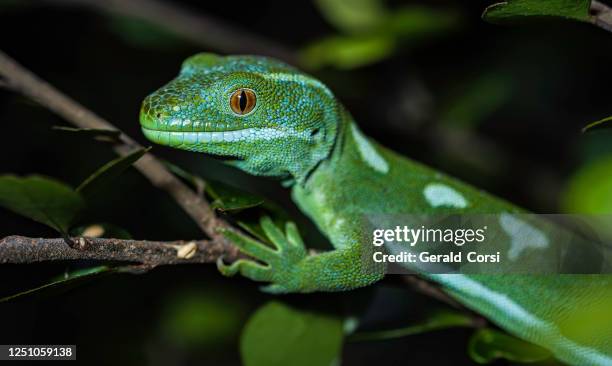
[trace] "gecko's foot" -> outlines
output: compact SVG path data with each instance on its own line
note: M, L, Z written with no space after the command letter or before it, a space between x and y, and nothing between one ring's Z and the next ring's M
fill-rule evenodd
M286 224L285 233L275 225L269 217L263 217L261 221L261 226L265 234L276 248L273 248L254 239L230 229L222 229L222 234L234 243L244 253L263 263L247 259L240 259L229 265L224 264L221 258L217 260L217 266L222 275L231 276L239 273L243 276L255 281L270 282L267 286L263 287L263 291L274 293L284 293L296 291L300 289L299 278L296 272L296 265L307 256L305 247L295 224L291 221Z

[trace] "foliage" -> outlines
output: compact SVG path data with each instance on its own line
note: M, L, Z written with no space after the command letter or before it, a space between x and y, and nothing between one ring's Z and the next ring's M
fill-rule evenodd
M161 331L167 341L188 348L210 348L230 343L238 336L245 312L244 307L239 300L226 291L209 288L195 288L193 289L181 289L168 298L167 303L164 307L161 324Z
M145 149L138 149L124 156L119 157L109 162L97 170L84 181L76 188L76 191L85 197L92 197L99 192L102 188L107 186L116 179L127 169L143 156L150 148Z
M261 197L231 186L222 182L214 180L205 180L198 176L170 162L164 161L164 165L171 171L192 186L200 194L205 193L211 200L211 207L222 212L232 212L236 213L246 209L253 208L262 205L265 200Z
M337 35L331 35L308 45L301 52L302 63L307 67L316 69L326 66L331 66L341 69L351 69L371 64L382 60L388 57L401 45L415 45L432 36L437 35L456 27L460 22L460 16L457 12L450 10L441 10L420 6L405 6L398 9L387 9L381 0L318 0L316 3L323 16L341 32Z
M71 229L72 226L86 207L85 197L95 194L118 178L122 173L146 153L147 149L140 149L125 156L114 159L97 170L91 175L75 190L66 184L50 178L34 175L22 178L10 175L0 176L0 205L16 213L46 225L60 232L63 237L68 238L70 234L97 237L131 238L129 233L115 225L106 223L83 226ZM87 268L67 274L60 278L52 279L44 285L3 298L0 302L12 300L52 289L57 289L67 285L78 283L87 278L92 278L104 273L109 273L121 271L122 267L99 266Z
M151 49L159 49L168 50L175 49L185 44L185 40L164 28L145 20L126 16L115 15L108 18L108 23L109 29L115 33L117 37L121 38L125 43L140 47Z
M256 311L246 325L242 333L240 349L243 361L246 366L282 366L286 365L323 366L328 366L339 359L343 336L342 321L336 317L294 309L278 302L269 302Z
M583 128L583 132L585 132L591 130L595 128L604 127L609 127L610 124L612 124L612 116L593 122L589 124Z
M500 358L516 362L526 363L542 361L551 357L550 352L540 347L496 330L485 328L474 333L469 342L468 352L472 359L477 362L483 364L490 363Z
M590 17L589 12L591 0L549 0L545 1L537 0L510 0L494 4L486 8L483 14L483 18L492 23L503 23L520 21L530 18L557 17L580 21L588 21Z
M81 128L62 126L54 126L52 130L74 134L77 136L81 136L87 138L93 138L97 140L103 141L114 142L118 141L121 134L121 132L117 130L99 129L85 128Z
M71 226L85 207L85 202L83 198L97 193L99 189L110 184L114 180L125 170L145 154L148 149L141 149L122 157L118 158L104 165L90 176L75 190L65 184L54 179L35 175L22 178L10 175L0 176L0 205L16 213L51 227L59 232L64 236L68 236L68 232Z
M370 332L365 332L357 333L349 337L349 341L358 341L381 340L391 339L409 336L428 332L438 330L456 327L472 327L472 321L469 316L457 312L445 311L438 311L432 313L422 322L403 328L389 330Z
M389 11L380 0L341 0L337 1L329 0L317 0L316 4L324 18L342 32L348 34L352 33L357 34L371 31L382 26L382 21L389 16Z
M501 72L484 72L473 80L463 81L453 96L443 108L439 118L441 123L470 130L476 127L487 119L493 113L507 103L510 98L515 87L511 78L507 75Z
M38 287L1 298L0 299L0 303L21 299L21 298L34 295L39 296L46 294L56 294L67 290L70 288L81 284L87 280L90 280L115 271L113 268L106 266L97 266L66 273L51 280L47 283Z
M612 156L602 156L580 168L571 178L567 187L564 193L563 204L565 211L574 213L591 214L608 214L612 213L612 173Z
M67 185L53 179L35 175L22 178L10 175L0 176L0 205L16 213L51 227L66 236L70 226L84 207L84 202L80 195Z
M178 177L185 181L188 184L200 195L204 193L207 182L199 176L192 173L175 164L169 162L163 159L162 162L166 168Z
M263 198L235 188L221 182L209 180L206 185L206 192L208 196L212 198L211 206L215 209L226 212L231 211L238 211L259 206L263 204L264 200Z

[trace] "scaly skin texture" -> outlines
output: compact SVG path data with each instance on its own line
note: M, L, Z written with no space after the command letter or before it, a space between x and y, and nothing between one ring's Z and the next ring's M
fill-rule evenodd
M383 277L384 265L366 265L361 259L371 248L363 220L371 216L391 214L445 214L490 213L499 214L500 229L512 225L538 232L538 228L508 216L522 211L510 204L396 154L371 141L361 133L350 115L322 83L281 62L261 57L247 56L222 57L210 54L199 54L186 60L178 77L145 99L141 112L141 123L145 136L154 142L178 148L232 158L228 163L252 174L282 178L291 186L294 202L313 220L334 246L335 250L315 255L308 255L295 226L290 222L283 231L265 217L261 226L276 248L271 248L234 231L224 233L246 253L258 259L266 265L243 259L230 265L219 264L220 270L227 275L238 273L257 281L268 282L267 291L278 293L347 290L370 284ZM579 365L612 365L612 278L604 275L499 275L422 274L428 278L441 284L448 293L510 332L549 349L562 361ZM510 236L496 244L496 248L524 261L555 249L542 232L539 247L514 248ZM230 107L230 96L240 88L252 89L257 97L256 109L245 115L235 114Z

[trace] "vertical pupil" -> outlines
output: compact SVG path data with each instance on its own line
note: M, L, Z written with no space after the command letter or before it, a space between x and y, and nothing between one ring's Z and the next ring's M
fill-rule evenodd
M247 98L246 94L244 90L242 90L240 95L239 98L239 106L241 111L244 112L246 108L247 104Z

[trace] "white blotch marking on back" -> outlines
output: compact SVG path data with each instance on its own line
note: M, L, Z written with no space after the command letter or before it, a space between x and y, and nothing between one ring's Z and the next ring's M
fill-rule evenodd
M343 325L343 329L345 334L350 334L354 332L358 327L360 322L358 318L353 316L345 318Z
M559 359L576 364L603 365L612 365L612 358L594 348L585 346L565 337L554 323L545 321L530 312L507 295L493 290L463 274L430 274L429 277L451 289L460 293L474 301L487 304L489 306L479 306L480 310L487 316L524 337L528 340L552 350Z
M438 183L431 183L424 188L423 193L428 203L433 207L444 207L442 206L457 208L466 208L468 205L468 201L458 192L454 189L446 185Z
M326 202L326 197L325 193L323 189L317 189L319 190L315 190L313 194L314 199L317 204L324 205Z
M541 249L548 247L549 243L548 239L542 231L508 213L502 213L499 218L499 222L502 228L511 238L511 246L508 252L508 258L513 261L517 260L523 250L530 248Z
M333 228L338 231L346 224L345 219L341 218L336 218L334 221Z
M384 159L376 150L374 146L368 141L367 137L362 134L356 126L355 124L351 124L351 130L354 138L357 144L358 149L362 158L370 167L379 172L384 174L388 173L389 169L389 165Z

